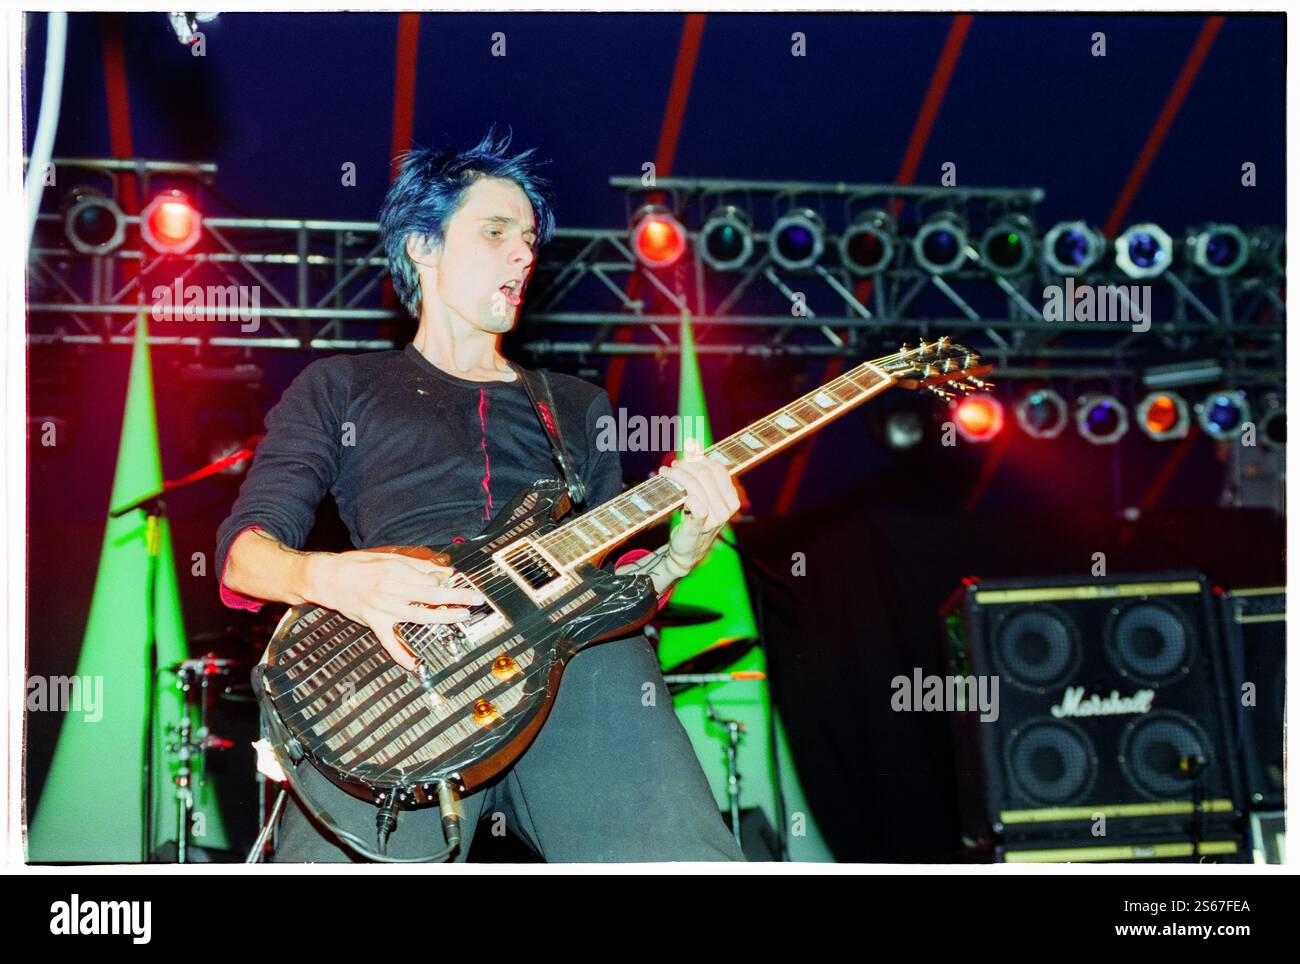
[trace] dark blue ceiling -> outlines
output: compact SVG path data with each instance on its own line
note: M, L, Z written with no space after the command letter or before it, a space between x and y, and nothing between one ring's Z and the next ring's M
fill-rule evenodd
M134 152L148 158L216 161L219 193L245 211L260 215L374 218L385 188L392 136L398 14L224 14L207 28L207 56L197 59L175 41L164 14L122 14ZM940 165L951 160L963 185L1038 185L1047 189L1042 218L1085 217L1100 224L1109 213L1206 19L1202 16L1004 15L975 15L917 171L917 183L937 183ZM705 26L672 171L674 175L889 182L897 173L952 20L948 15L709 14ZM610 175L635 175L655 154L685 17L681 14L491 14L423 14L420 19L414 126L416 142L473 142L494 119L513 126L517 146L536 146L551 164L563 226L613 226L625 218L624 199L606 186ZM1280 15L1228 16L1131 207L1127 220L1152 219L1174 226L1211 218L1280 223L1284 207L1284 18ZM72 14L64 98L55 155L110 154L100 14ZM46 17L31 17L27 95L30 145L41 82ZM340 164L357 163L358 186L340 187ZM1258 187L1239 186L1244 161L1258 165ZM791 33L806 34L807 56L791 57ZM1090 56L1095 31L1106 33L1107 57ZM507 57L491 56L493 33L506 35Z

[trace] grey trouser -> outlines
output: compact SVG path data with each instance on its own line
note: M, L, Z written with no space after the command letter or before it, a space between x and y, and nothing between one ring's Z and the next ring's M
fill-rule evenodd
M487 819L486 831L501 833L507 828L549 862L727 861L745 859L725 825L689 739L676 716L656 656L643 634L587 647L568 663L549 717L528 749L504 774L463 798L462 842L455 861L465 861L479 820ZM303 813L291 793L280 824L276 862L341 862L363 859L320 829ZM375 806L344 793L304 762L297 772L308 794L347 829L375 847ZM388 845L389 857L417 857L445 847L437 806L402 812Z

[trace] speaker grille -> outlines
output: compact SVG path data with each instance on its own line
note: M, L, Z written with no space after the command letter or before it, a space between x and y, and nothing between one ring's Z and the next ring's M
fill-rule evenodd
M1114 667L1123 675L1151 687L1159 687L1184 678L1196 653L1194 633L1184 618L1170 606L1152 601L1141 601L1118 610L1113 614L1106 634L1108 654Z
M1120 739L1120 762L1122 771L1132 787L1149 799L1186 799L1193 796L1194 782L1182 768L1181 761L1186 758L1204 757L1204 773L1212 772L1215 764L1213 749L1203 729L1191 718L1179 712L1166 710L1153 712L1128 724Z
M994 654L1001 676L1014 685L1040 693L1067 680L1077 668L1081 656L1077 632L1072 621L1060 610L1047 606L1034 606L1011 612L1000 619L995 630Z
M1045 717L1040 717L1026 722L1010 731L1006 750L1006 767L1023 797L1041 806L1060 806L1078 802L1089 792L1096 777L1097 759L1094 745L1082 729L1068 722Z

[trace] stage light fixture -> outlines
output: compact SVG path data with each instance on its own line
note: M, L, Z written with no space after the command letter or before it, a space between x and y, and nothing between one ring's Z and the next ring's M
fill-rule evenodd
M1251 410L1244 391L1238 390L1226 390L1212 393L1196 406L1198 420L1203 430L1213 438L1221 440L1238 438L1244 423L1250 420Z
M1079 276L1088 272L1104 255L1106 248L1106 238L1082 220L1059 222L1050 229L1043 239L1043 260L1052 272L1061 276Z
M954 421L958 432L965 441L976 443L985 443L990 441L1000 433L1004 424L1004 415L1002 403L993 394L976 392L964 395L952 403Z
M894 218L884 210L872 209L858 215L842 236L839 243L842 262L856 276L865 277L874 275L886 269L892 261L897 243L897 228Z
M1035 233L1032 223L1028 217L1022 214L1015 214L1004 217L986 231L981 239L980 248L981 256L986 265L1001 275L1018 275L1024 273L1032 265L1035 254Z
M744 266L750 259L754 246L750 219L743 210L733 205L726 205L714 211L707 219L700 233L702 258L710 267L719 272L734 271Z
M816 212L808 208L798 208L787 212L774 223L770 236L770 252L773 260L787 270L795 271L809 269L819 261L824 249L824 223Z
M1124 274L1135 280L1153 278L1164 272L1172 263L1173 245L1170 235L1156 224L1147 222L1132 225L1116 240L1115 263Z
M1051 439L1060 435L1068 423L1068 407L1061 395L1051 389L1041 388L1027 393L1017 404L1015 410L1017 421L1021 428L1029 437L1037 439Z
M884 431L886 444L892 451L903 451L912 449L923 440L925 433L925 424L921 413L911 408L902 408L892 412L886 417Z
M184 192L174 189L163 192L155 197L140 214L140 234L150 246L160 253L178 255L188 253L199 241L202 231L202 219L200 213Z
M1218 277L1227 277L1237 273L1247 262L1250 252L1249 242L1244 232L1237 225L1212 223L1191 231L1187 240L1188 259L1207 275Z
M1081 398L1076 409L1076 425L1080 435L1093 445L1113 445L1128 432L1129 422L1126 408L1112 395L1088 395Z
M632 247L641 263L651 268L664 268L674 265L686 252L687 240L685 229L671 211L661 205L647 204L638 209L633 218L631 233Z
M1139 428L1151 439L1157 441L1168 441L1185 438L1190 428L1190 411L1187 403L1179 394L1172 392L1161 391L1148 393L1136 407L1136 417Z
M1284 402L1281 394L1269 393L1262 398L1260 406L1262 413L1257 421L1258 440L1264 447L1277 451L1284 451L1286 444L1286 415Z
M939 212L922 225L913 240L913 250L917 261L924 270L937 275L950 273L960 269L967 257L968 236L964 219L954 212Z
M64 225L65 236L75 249L82 253L94 255L109 254L122 245L125 233L125 216L118 205L93 188L78 187L71 192L65 202Z
M1279 275L1286 275L1285 256L1285 239L1283 234L1275 228L1262 228L1254 232L1251 241L1251 255L1257 263L1267 270Z

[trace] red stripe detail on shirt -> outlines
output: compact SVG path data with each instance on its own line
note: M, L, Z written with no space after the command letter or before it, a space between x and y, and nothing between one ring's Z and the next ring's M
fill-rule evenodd
M490 484L490 462L487 449L486 428L486 412L488 405L488 397L484 388L480 388L480 397L478 410L482 434L481 445L484 454L485 474L482 480L482 485L486 494L485 518L490 521L493 505Z

